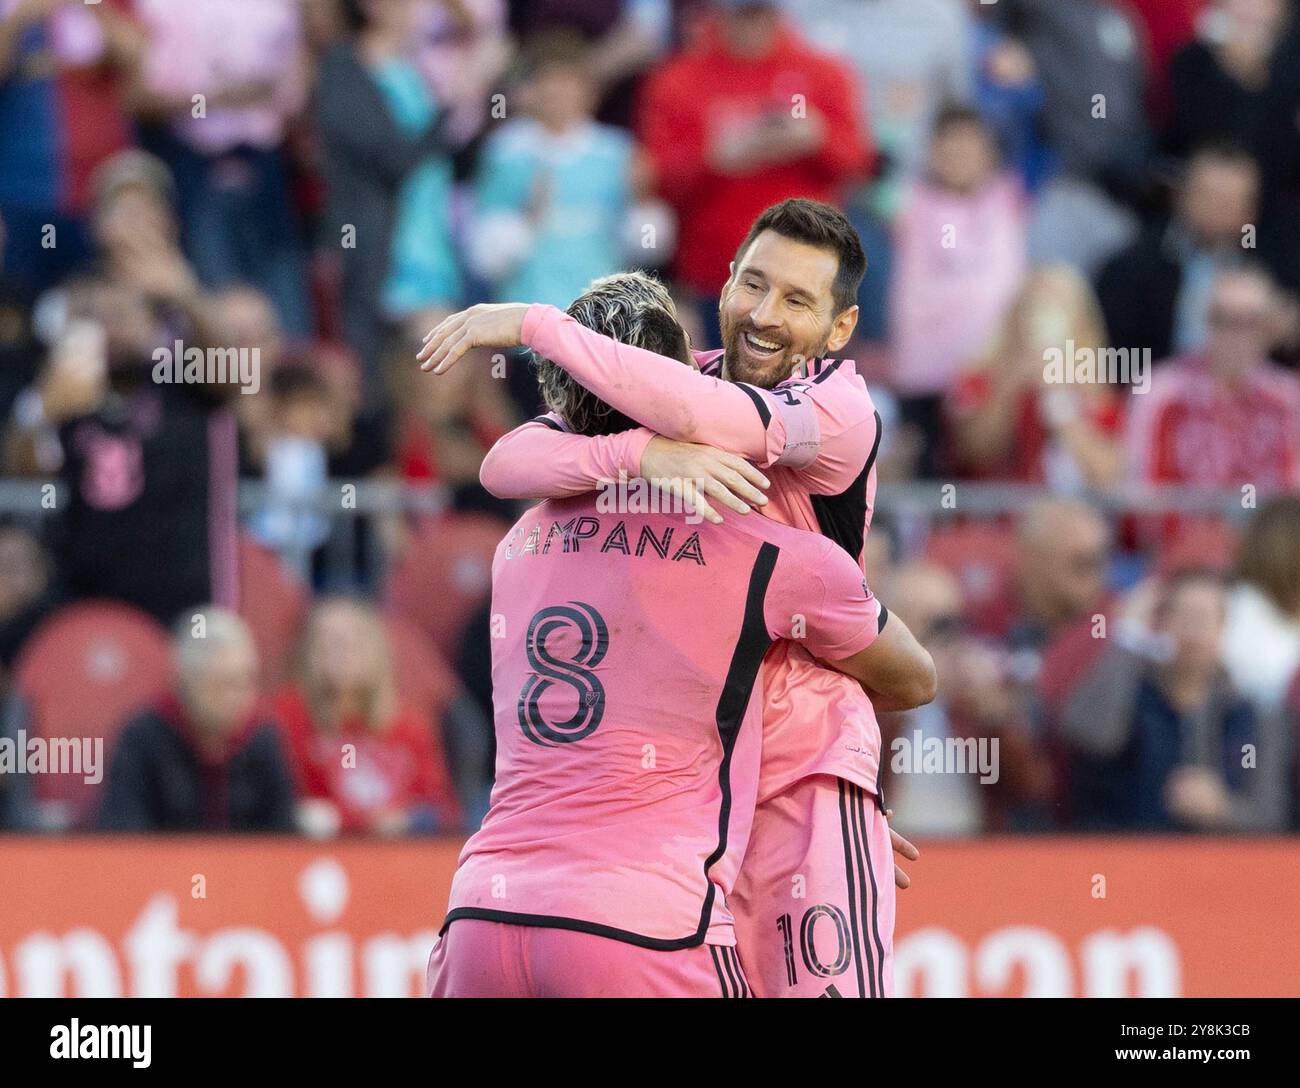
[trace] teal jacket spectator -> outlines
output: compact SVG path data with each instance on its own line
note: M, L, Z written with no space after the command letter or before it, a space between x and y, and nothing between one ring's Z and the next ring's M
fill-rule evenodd
M494 297L501 300L528 299L565 308L593 279L619 270L623 265L623 230L631 205L632 140L622 131L590 121L557 135L532 119L521 119L498 130L487 143L476 185L477 218L469 249L476 271L492 284Z
M472 269L489 284L496 299L537 301L565 307L595 278L621 270L625 263L625 232L634 200L635 147L627 132L594 121L598 90L587 45L572 36L553 34L539 38L530 47L514 98L523 105L523 114L494 131L484 146L476 181L476 212L466 245ZM646 241L636 240L626 249L639 249L632 265L660 264L669 240L655 227Z

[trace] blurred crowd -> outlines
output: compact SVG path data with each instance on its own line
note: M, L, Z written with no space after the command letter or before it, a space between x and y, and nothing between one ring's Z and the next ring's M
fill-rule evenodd
M0 827L401 834L472 828L484 812L492 770L486 567L513 510L480 487L477 469L493 442L540 407L526 353L475 360L432 382L413 365L422 335L450 311L485 299L567 305L595 277L636 266L668 282L697 345L718 344L717 299L739 240L766 205L800 194L842 206L860 233L869 263L851 352L885 422L881 483L934 482L931 517L881 503L868 540L868 578L935 655L941 690L933 705L882 721L887 743L969 744L997 740L997 781L895 767L883 785L900 826L919 835L1042 830L1279 831L1300 825L1300 14L1288 0L353 0L0 0L0 738L41 730L43 706L23 682L65 662L72 642L41 638L70 608L106 599L131 608L125 646L173 643L156 697L113 723L106 781L84 811L42 805L41 788L0 773ZM1183 486L1214 503L1148 512L1122 500L1143 485ZM429 505L358 510L348 481L405 486ZM963 513L963 484L1027 484L1001 512Z

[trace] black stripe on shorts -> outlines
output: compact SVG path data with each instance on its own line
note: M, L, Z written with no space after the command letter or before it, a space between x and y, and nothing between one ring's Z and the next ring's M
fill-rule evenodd
M876 953L874 988L875 996L883 997L885 993L883 970L885 952L880 934L878 913L879 891L869 848L870 842L868 831L868 804L865 791L859 786L851 785L850 790L853 796L863 844L862 855L865 859L868 876L871 888L871 938L874 942Z
M728 998L733 996L726 976L723 969L718 947L710 944L708 947L712 958L715 971L718 977L720 988L720 996L724 998Z
M869 935L865 941L868 911L865 874L861 856L862 850L852 793L855 787L843 779L837 779L839 798L851 943L859 996L876 996L875 975ZM866 949L865 973L863 954L864 944Z

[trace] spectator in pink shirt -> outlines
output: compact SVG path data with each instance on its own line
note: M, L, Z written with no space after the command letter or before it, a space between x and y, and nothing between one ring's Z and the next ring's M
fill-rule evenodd
M307 50L296 0L205 0L200 4L179 4L171 0L134 0L136 13L147 34L147 46L135 98L139 119L155 127L150 140L176 176L188 250L200 276L209 286L224 287L243 280L271 297L287 333L301 337L310 331L304 252L297 216L291 200L285 143L288 127L305 103Z
M912 185L896 223L894 279L890 303L893 386L898 393L904 422L923 432L921 475L932 476L945 461L940 448L943 398L963 366L985 349L1020 287L1026 266L1023 194L1018 182L1001 165L994 135L979 113L963 106L943 109L935 121L926 177Z

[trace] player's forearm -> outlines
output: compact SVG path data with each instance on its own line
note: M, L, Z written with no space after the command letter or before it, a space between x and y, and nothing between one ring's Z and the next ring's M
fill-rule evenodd
M522 342L569 373L585 387L619 411L657 433L676 440L707 444L755 460L765 460L768 450L768 427L747 394L739 387L704 375L678 361L618 342L589 329L553 306L532 306L524 319ZM781 427L780 416L772 416L771 426Z
M876 711L893 711L913 709L931 702L937 693L937 675L932 657L919 643L896 613L890 612L885 619L878 637L868 648L848 659L827 663L857 680L871 699Z
M480 483L494 496L505 499L567 498L596 490L605 481L616 480L621 472L633 477L639 474L641 456L653 435L650 431L641 429L606 436L590 437L556 431L540 423L529 422L503 436L486 455L480 468Z

